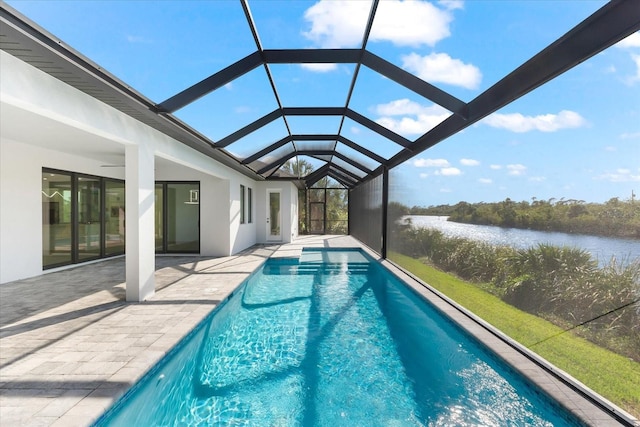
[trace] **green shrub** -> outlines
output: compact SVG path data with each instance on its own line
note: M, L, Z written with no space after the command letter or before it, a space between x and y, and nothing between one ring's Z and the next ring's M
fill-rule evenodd
M599 268L596 260L585 250L541 244L525 249L497 246L462 238L446 237L442 232L432 229L415 229L407 226L394 228L389 249L425 262L441 270L455 275L489 291L513 306L551 321L564 328L579 328L578 333L591 341L636 360L640 360L640 260L619 264L613 258L607 266Z

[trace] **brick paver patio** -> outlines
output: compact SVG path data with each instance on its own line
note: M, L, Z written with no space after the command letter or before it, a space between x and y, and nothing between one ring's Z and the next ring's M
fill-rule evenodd
M104 411L270 256L299 256L302 247L359 247L360 243L349 236L302 236L292 244L255 246L235 256L215 258L195 256L160 256L156 258L156 293L150 300L140 303L125 303L125 259L121 257L50 273L41 276L0 285L0 426L87 426L97 419ZM542 385L546 390L589 422L596 425L618 425L613 419L556 380L470 318L390 264L385 262L387 266L440 308L501 354L508 362Z

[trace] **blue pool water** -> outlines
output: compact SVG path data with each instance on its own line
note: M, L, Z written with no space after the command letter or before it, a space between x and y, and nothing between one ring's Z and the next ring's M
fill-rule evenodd
M301 259L270 259L119 401L96 422L100 426L209 426L213 425L254 426L420 426L426 425L485 426L549 426L580 425L578 421L508 368L375 261L359 250L305 250Z

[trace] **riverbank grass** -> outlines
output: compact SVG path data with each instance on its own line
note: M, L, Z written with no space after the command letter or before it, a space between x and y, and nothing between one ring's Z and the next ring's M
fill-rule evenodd
M443 272L410 257L396 253L389 253L389 259L411 272L425 282L477 315L526 347L530 349L636 417L640 418L640 364L594 344L560 328L543 319L520 310L506 303L499 298L483 290L476 285L463 281L452 275Z

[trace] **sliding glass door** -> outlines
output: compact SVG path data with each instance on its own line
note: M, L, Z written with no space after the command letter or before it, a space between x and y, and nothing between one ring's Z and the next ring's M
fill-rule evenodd
M156 244L156 252L171 253L200 253L200 222L199 195L199 182L157 182L155 190L155 200L156 222L155 226Z
M50 169L42 169L42 260L44 269L52 268L125 253L125 185L124 181ZM200 213L199 204L200 186L199 182L157 182L155 188L155 248L157 253L200 253Z
M73 262L72 247L73 222L72 217L73 194L72 189L72 177L71 173L49 172L42 171L42 207L43 229L42 235L43 257L43 263L44 267L68 264Z
M101 219L102 207L102 199L101 182L99 178L95 178L83 176L79 176L77 184L77 227L77 252L78 262L99 258L101 256L102 244L102 223Z
M42 253L43 269L51 268L124 253L125 211L124 181L49 169L42 169Z
M104 211L105 215L105 254L110 255L124 253L125 247L125 185L123 181L105 179L105 207Z

